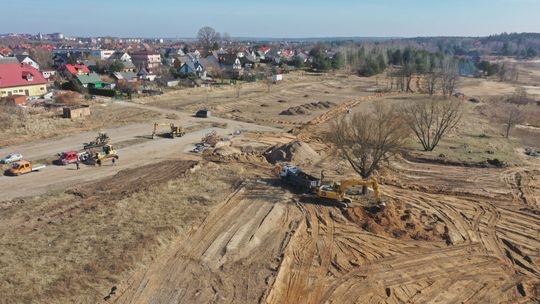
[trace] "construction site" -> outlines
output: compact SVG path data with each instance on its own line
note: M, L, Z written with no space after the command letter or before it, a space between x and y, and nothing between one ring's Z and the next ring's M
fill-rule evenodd
M65 126L40 138L4 139L0 154L21 153L25 159L3 167L7 176L0 176L0 270L0 303L464 303L540 303L540 156L540 105L528 104L528 121L516 125L508 139L504 135L505 126L486 113L498 105L492 97L509 93L523 85L483 79L462 79L457 86L460 92L449 99L460 103L463 114L434 150L424 151L414 135L402 139L399 151L384 159L368 177L361 175L348 155L340 152L337 120L375 113L381 104L400 107L432 98L424 92L423 80L417 80L411 93L389 90L382 76L364 78L341 73L315 74L300 72L287 74L279 84L245 83L242 87L192 88L160 95L100 105L98 111L107 111L108 122L85 129L81 126ZM540 79L540 67L531 70L532 83ZM208 115L194 115L203 108Z

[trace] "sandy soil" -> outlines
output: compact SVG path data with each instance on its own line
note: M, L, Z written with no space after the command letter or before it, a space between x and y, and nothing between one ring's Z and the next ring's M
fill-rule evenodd
M204 128L175 140L157 139L122 148L119 166L75 170L59 167L17 178L0 177L0 184L10 198L40 194L44 197L8 200L0 204L2 242L10 246L0 258L0 267L10 271L17 280L0 276L11 299L18 299L15 286L31 286L32 282L19 275L30 268L38 290L29 289L19 297L27 302L48 302L161 303L532 303L540 301L540 162L524 157L513 141L500 141L501 149L520 160L517 165L500 169L467 167L415 162L401 158L393 159L391 168L379 172L382 193L388 205L384 212L372 213L365 209L371 202L359 196L348 209L305 195L300 195L283 186L271 172L273 166L255 152L296 140L306 142L321 156L319 161L304 166L306 171L317 175L323 168L329 178L341 179L355 174L330 151L322 136L332 119L348 111L367 111L375 100L397 102L426 96L370 93L376 82L353 77L292 75L291 79L271 88L270 94L261 84L245 84L238 99L233 88L223 88L212 91L188 90L136 101L125 106L176 116L184 125L196 125L199 121L188 114L201 107L211 108L219 117L204 121L228 125L219 131L226 135L241 129L252 130L232 139L233 147L221 149L223 153L241 153L209 162L182 152L210 129ZM482 80L467 80L462 83L464 93L480 97L513 91L513 87ZM150 133L151 125L135 124L110 130L114 138L128 142ZM325 109L312 108L307 115L278 115L281 111L302 105L312 96L317 96L308 102L331 101L337 104ZM54 151L44 142L16 147L37 158ZM59 270L58 252L46 251L48 244L57 244L63 234L66 238L54 249L69 252L68 270ZM89 133L54 142L61 147L75 147L88 140ZM479 119L458 129L462 133L482 131L490 121ZM178 163L179 158L200 160L200 169L183 177L186 163ZM63 275L56 285L40 281L46 271ZM69 184L79 186L51 197L51 189L64 189ZM90 246L74 241L86 234L92 234ZM454 145L460 140L457 135L440 146ZM75 280L71 275L78 271L88 271ZM478 149L488 150L487 144L478 141ZM22 192L13 190L20 184L26 185ZM45 249L44 262L36 253ZM99 225L100 234L92 231L92 225ZM71 242L76 250L71 251L65 246ZM68 234L71 225L80 229ZM19 255L29 261L12 260ZM102 237L108 247L99 246ZM33 250L29 250L33 238L36 242ZM87 190L79 185L90 184ZM128 189L138 189L134 195ZM112 220L103 219L112 214Z

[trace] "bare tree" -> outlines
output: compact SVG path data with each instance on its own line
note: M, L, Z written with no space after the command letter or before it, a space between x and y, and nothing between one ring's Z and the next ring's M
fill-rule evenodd
M499 67L497 75L498 75L499 79L500 82L504 82L506 79L508 72L508 67L506 63L504 63L499 66Z
M417 101L403 109L403 113L406 123L415 135L422 145L425 151L433 151L441 139L458 124L462 117L462 102L456 99L438 100L427 100Z
M517 125L522 124L525 120L525 114L523 110L519 106L511 104L506 104L500 108L499 118L501 122L505 125L505 138L509 138L511 130Z
M340 153L350 164L353 169L364 179L368 178L390 157L401 149L408 134L407 128L404 128L400 117L394 107L385 106L381 103L376 103L374 113L358 112L352 115L346 115L339 118L333 122L330 133L328 135L328 141L334 145ZM363 187L363 193L367 194L367 187Z
M427 90L429 95L432 96L434 95L438 87L440 80L440 72L438 71L433 71L429 73L425 76L425 77L427 84Z
M220 35L214 28L207 26L205 26L198 31L197 38L200 45L207 51L212 49L215 43L216 44L220 39Z
M441 81L442 93L445 98L451 97L455 89L456 84L458 79L458 66L456 61L452 58L445 58L441 65Z
M528 104L530 100L526 89L522 87L517 87L515 90L514 94L509 98L508 102L515 104L519 106Z

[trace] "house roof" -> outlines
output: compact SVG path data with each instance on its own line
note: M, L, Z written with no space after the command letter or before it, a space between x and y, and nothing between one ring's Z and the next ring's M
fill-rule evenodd
M138 50L133 52L132 55L146 56L155 55L159 55L161 54L155 51L147 50Z
M12 57L3 57L5 58L0 58L0 64L14 63L18 63L20 62L16 59L18 58Z
M237 58L236 54L221 54L223 55L219 55L219 62L226 65L233 65L235 64L238 57Z
M8 55L12 54L12 50L8 48L2 47L0 47L0 54L4 55Z
M137 74L133 72L117 72L113 73L113 75L116 79L120 80L124 80L131 81L137 79Z
M21 62L27 58L28 58L33 61L36 62L35 60L28 55L16 55L15 58L20 62Z
M98 83L107 83L103 81L98 74L94 73L89 73L88 75L86 74L76 75L77 78L81 84Z
M79 73L80 70L83 73L89 73L90 71L87 66L86 66L82 64L66 64L65 67L71 74L75 75Z
M129 54L126 53L128 52L119 51L114 52L108 59L111 60L119 60L125 55L129 56L130 58Z
M47 84L47 81L39 71L31 66L26 64L14 63L6 63L4 64L0 64L0 88L14 87L21 86L34 85L43 84ZM33 76L29 81L26 76L31 75Z

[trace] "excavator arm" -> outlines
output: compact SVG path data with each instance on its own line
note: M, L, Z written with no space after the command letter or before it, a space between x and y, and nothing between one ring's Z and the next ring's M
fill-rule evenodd
M374 192L375 197L378 203L381 203L381 199L379 187L377 181L374 179L362 180L364 179L349 179L341 182L341 183L333 185L325 185L321 186L317 192L319 197L324 198L340 201L344 200L346 192L350 187L357 186L368 186L372 188Z
M371 187L374 192L375 197L377 201L377 202L381 202L381 199L379 187L377 181L373 178L365 180L361 179L352 179L343 181L340 185L338 189L339 193L340 191L340 196L344 196L348 188L352 187L353 186L367 186Z

